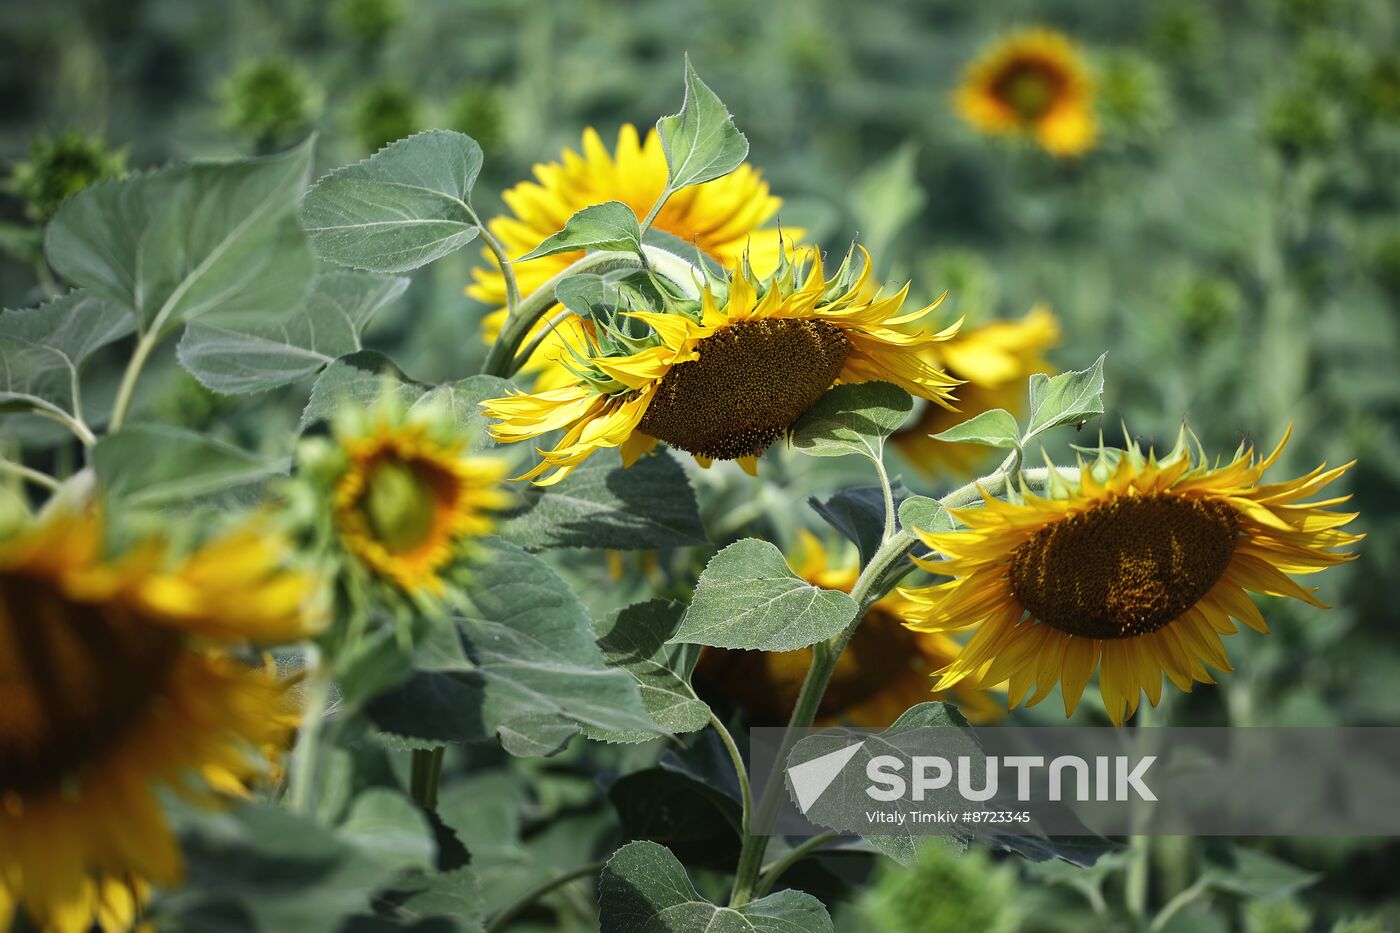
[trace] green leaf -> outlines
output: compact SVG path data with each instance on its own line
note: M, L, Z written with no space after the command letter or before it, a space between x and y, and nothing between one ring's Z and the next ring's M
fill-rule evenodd
M303 411L299 427L303 431L319 421L330 419L342 406L369 407L387 391L394 392L409 405L421 397L429 388L407 378L389 358L378 352L365 350L345 356L328 365L315 381L307 404Z
M436 917L451 917L454 922L453 929L462 933L476 933L484 928L485 915L481 885L476 873L472 868L464 867L436 874L413 877L407 897L396 904L395 913L408 923Z
M794 448L811 456L830 457L857 453L877 461L882 456L884 440L900 427L912 409L912 398L905 391L887 383L873 382L837 386L823 395L797 421L792 429L791 443Z
M1023 442L1057 426L1068 424L1079 424L1104 412L1102 397L1104 382L1103 370L1106 353L1086 370L1068 372L1052 377L1041 374L1031 375L1029 382L1030 412Z
M638 460L631 468L622 468L615 457L600 455L589 458L564 480L551 488L530 487L523 492L524 506L508 514L498 526L499 535L531 551L565 547L601 548L627 550L691 546L708 543L693 489L677 459L667 450Z
M647 840L629 843L613 854L602 872L599 889L601 933L831 933L834 925L819 899L797 890L784 890L736 908L719 907L699 896L681 864L667 848Z
M900 526L905 529L936 533L952 531L953 527L951 516L938 500L921 496L912 496L900 504L898 514Z
M622 732L637 730L662 734L643 706L632 674L607 666L592 634L584 608L566 584L544 563L515 546L495 538L482 539L470 564L469 604L446 625L435 626L416 650L414 674L403 684L368 704L369 717L382 731L428 742L480 742L498 735L506 750L517 755L549 755L583 727Z
M397 141L362 162L334 170L317 182L307 193L302 209L302 223L319 256L341 265L383 274L410 271L458 250L475 239L481 230L468 200L482 164L482 149L469 135L443 130L432 130Z
M595 624L594 630L606 664L628 671L638 682L642 701L655 724L669 734L689 733L704 728L709 722L710 708L699 699L691 685L691 678L700 650L698 646L686 644L672 645L667 642L677 629L685 610L683 604L657 599L628 607ZM652 731L612 732L590 728L585 730L591 739L614 742L639 742L655 739Z
M153 910L163 929L169 919L177 929L196 930L234 929L295 930L299 933L336 933L347 915L368 910L373 894L394 881L399 871L332 831L276 805L237 804L229 810L210 814L181 808L179 820L186 871L185 886L158 896ZM244 918L239 925L228 926L229 913Z
M979 761L984 756L964 717L950 704L929 701L910 708L882 733L867 735L852 760L844 766L829 787L806 808L804 817L819 825L860 834L883 853L903 864L909 864L926 838L910 817L900 827L890 823L887 833L872 834L864 815L872 800L865 794L867 765L873 757L886 754L907 758L911 742L927 747L927 733L907 731L928 728L948 728L939 746L940 755L951 760L962 754ZM803 763L852 745L851 736L829 730L798 740L787 762ZM932 809L969 809L953 787L927 795L921 803L906 798L881 804L887 811L923 812ZM791 765L786 763L783 779L792 795Z
M518 260L522 262L559 253L592 250L641 252L642 235L637 217L632 208L618 201L610 201L584 208L571 216L561 231L550 236L534 249Z
M364 851L388 868L432 871L435 865L436 849L432 829L418 806L400 792L382 787L368 788L355 798L345 821L339 828L339 835L352 845Z
M303 306L281 314L242 315L234 318L220 314L188 326L178 346L179 361L208 389L229 394L258 392L284 385L315 372L340 357L361 350L361 332L379 310L403 294L409 279L384 277L360 272L341 271L318 274Z
M676 114L661 118L656 125L666 158L669 173L667 191L673 192L724 176L742 164L748 153L748 140L735 126L731 115L723 103L697 75L687 56L685 64L686 91L681 110Z
M358 709L363 703L404 681L412 671L412 659L393 625L381 625L338 651L335 660L335 682L339 692L341 709L348 712Z
M78 289L37 307L0 313L0 409L27 408L73 413L75 388L79 393L83 367L93 353L131 333L135 326L134 316L127 308Z
M671 641L740 649L787 651L802 648L828 638L847 627L856 618L857 606L848 594L811 585L794 574L781 553L773 544L755 539L744 539L726 547L713 557L698 580L690 607Z
M519 774L507 769L478 770L465 775L445 778L439 794L438 813L470 853L470 864L480 883L482 909L489 914L501 910L540 881L543 869L522 843L522 813L531 790Z
M1320 876L1262 852L1236 845L1228 845L1208 852L1202 879L1213 888L1253 899L1269 899L1286 896L1316 883Z
M1000 448L1014 448L1019 446L1021 434L1019 426L1014 416L1004 409L993 409L981 413L932 437L938 440L956 443L968 443Z
M302 301L313 275L313 260L295 216L295 206L307 181L311 152L310 142L281 155L231 162L182 165L86 188L63 203L47 229L47 260L68 281L135 313L140 331L164 333L209 311L275 313L295 308Z
M622 776L608 789L608 797L616 810L626 839L643 839L666 845L683 863L718 868L731 868L739 853L742 808L739 803L689 775L663 768L648 768Z
M882 542L885 520L885 503L882 489L878 486L861 486L840 491L823 501L814 496L808 498L808 504L831 526L857 545L862 566L868 562ZM909 491L897 477L892 484L892 497L896 507L909 495Z
M135 424L102 438L93 449L92 458L97 484L110 499L119 499L128 507L148 507L184 504L195 498L260 481L287 471L287 461L274 461L209 436L171 425Z
M478 374L452 383L446 383L427 390L412 405L413 409L431 405L441 407L472 440L472 450L494 445L487 431L487 419L481 407L481 402L508 394L512 387L508 381L499 377L482 374Z

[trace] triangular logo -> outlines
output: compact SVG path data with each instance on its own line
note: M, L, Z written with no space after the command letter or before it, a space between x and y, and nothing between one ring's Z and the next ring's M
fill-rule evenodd
M863 741L788 768L787 772L800 810L804 815L833 782L845 766L863 746Z

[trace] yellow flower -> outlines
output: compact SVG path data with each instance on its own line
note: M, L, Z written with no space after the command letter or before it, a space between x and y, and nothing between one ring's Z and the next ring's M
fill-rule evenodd
M1009 682L1010 705L1037 703L1060 683L1067 713L1072 713L1096 667L1105 708L1115 725L1134 713L1143 690L1154 706L1160 698L1163 674L1184 692L1196 681L1214 683L1205 665L1227 672L1231 670L1221 637L1238 631L1232 618L1262 633L1268 628L1248 592L1295 598L1320 607L1313 594L1286 575L1316 572L1352 557L1338 550L1361 539L1339 530L1355 515L1324 510L1348 497L1303 503L1344 472L1350 464L1330 470L1320 467L1297 479L1268 485L1259 482L1288 439L1262 461L1244 447L1230 464L1213 469L1189 455L1184 440L1163 461L1132 446L1115 458L1106 453L1047 498L1027 494L1021 504L988 498L986 506L955 512L966 531L920 535L928 546L948 559L917 563L953 581L903 594L915 605L913 628L941 632L977 627L956 661L937 676L935 689L946 689L966 680L986 686Z
M250 527L214 541L171 569L162 547L152 542L113 562L102 555L103 523L98 514L61 513L0 546L0 929L8 929L17 910L46 932L85 933L94 923L105 931L127 930L136 923L150 885L173 885L181 879L181 856L159 803L159 789L172 789L202 806L217 806L220 794L246 795L248 781L268 769L297 718L284 684L272 670L250 666L240 658L248 646L291 641L305 636L323 620L313 606L311 577L282 568L283 543Z
M1045 151L1057 156L1077 156L1093 148L1097 138L1097 125L1093 107L1093 85L1079 50L1065 35L1042 27L1015 32L997 42L968 66L963 83L953 95L953 104L961 116L974 127L989 134L1029 134Z
M888 726L909 708L928 699L928 676L957 657L958 643L942 633L912 631L904 625L911 605L899 594L890 594L871 605L837 664L817 714L817 725L846 724L876 728ZM754 725L781 725L787 722L812 659L812 649L772 653L705 647L693 675L698 690L704 695L735 702L749 714ZM792 564L795 572L814 585L849 592L859 573L855 566L834 566L819 539L803 530ZM940 698L956 703L973 722L985 722L1000 716L1000 703L972 685L962 682Z
M560 161L534 165L535 181L522 182L502 195L512 214L494 218L488 225L512 259L526 254L560 229L577 210L608 201L619 201L630 206L639 217L645 216L661 193L668 176L661 140L653 129L642 142L636 128L628 123L620 129L615 150L612 154L592 128L583 133L582 156L566 148ZM734 264L747 253L755 270L764 277L777 268L781 247L779 230L763 226L774 218L781 204L757 170L746 163L726 176L673 194L653 222L653 227L695 246L723 265ZM554 388L571 383L571 373L556 361L568 358L562 342L566 337L576 350L585 345L577 320L557 329L535 353L526 371L539 374L535 389ZM505 319L505 283L493 254L485 251L486 266L474 270L474 283L466 290L471 297L498 308L484 320L487 339L494 339ZM522 294L528 296L584 254L562 253L512 265ZM788 229L785 236L800 239L804 231Z
M930 351L934 359L953 376L965 382L957 391L958 412L927 404L912 423L892 436L893 442L915 466L931 473L942 470L955 475L971 475L987 456L989 447L936 440L930 437L980 413L1000 407L1018 415L1025 407L1027 378L1032 374L1052 371L1042 353L1059 340L1059 321L1049 309L1039 304L1024 317L1016 321L1000 320L961 329L957 335Z
M898 328L929 313L937 304L901 315L907 288L889 297L863 298L870 274L870 261L865 258L856 276L849 257L834 279L825 279L820 255L814 255L804 283L800 266L784 261L775 276L761 283L741 267L732 276L724 304L719 306L712 287L706 289L694 313L623 312L622 317L644 323L652 332L649 346L620 356L597 351L569 386L483 402L495 438L503 443L526 440L563 428L567 433L522 480L554 471L536 484L555 484L597 450L620 446L623 463L628 466L662 440L695 456L703 466L715 459L736 460L752 474L758 456L833 384L884 380L945 405L955 381L925 360L927 348L955 334L957 325L937 334L906 333ZM637 346L637 338L626 338L625 347Z
M336 436L345 462L334 487L335 523L343 546L374 574L410 592L440 593L444 584L438 572L453 561L464 538L488 535L495 524L488 511L506 506L510 500L498 486L508 469L498 458L467 456L465 441L434 411L421 407L405 416L387 402L373 412L350 412L337 419Z

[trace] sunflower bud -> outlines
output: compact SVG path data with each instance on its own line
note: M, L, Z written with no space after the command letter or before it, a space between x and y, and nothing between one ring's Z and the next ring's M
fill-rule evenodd
M955 853L944 839L931 839L922 849L910 867L882 870L874 886L861 902L861 911L867 919L869 929L900 933L960 933L971 930L995 932L1014 929L1016 920L1012 905L1015 882L1014 870L1005 865L997 865L982 849L973 849L961 854Z
M271 58L242 64L224 82L219 93L223 101L223 123L231 131L249 140L258 151L270 151L290 145L307 132L318 108L317 95L306 73L284 59Z
M71 130L57 136L38 136L31 142L28 160L17 165L7 186L8 190L26 202L26 212L32 220L42 223L48 220L68 197L97 182L122 176L126 171L124 151L109 151L101 137L88 136L77 130Z
M376 151L391 142L411 135L419 130L422 124L418 100L407 87L396 83L383 83L369 87L361 94L352 111L351 122L362 147L371 151Z

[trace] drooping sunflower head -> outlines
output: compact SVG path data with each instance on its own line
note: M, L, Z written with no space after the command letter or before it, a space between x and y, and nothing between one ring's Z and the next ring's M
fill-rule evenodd
M220 794L247 794L248 781L267 769L295 721L295 707L274 671L241 660L249 647L291 641L312 633L323 621L312 576L286 568L282 541L252 526L211 542L186 559L172 562L160 544L150 542L115 560L104 556L102 517L89 513L56 513L0 546L0 929L8 929L17 910L44 930L84 933L96 922L105 930L130 929L150 884L177 883L181 858L157 799L160 788L173 789L199 804L212 805Z
M906 626L910 603L894 592L871 604L835 669L817 715L818 725L844 724L877 728L886 727L911 707L928 699L928 676L956 658L957 642L941 632L915 632ZM705 698L742 707L755 725L780 725L788 721L812 657L811 649L772 653L706 647L702 652L694 672L695 685ZM790 560L795 572L814 585L849 592L858 577L858 566L833 560L818 538L804 531ZM973 722L986 722L999 716L1001 703L971 683L959 683L939 698L956 703Z
M1321 607L1313 594L1288 576L1316 572L1351 558L1345 549L1361 538L1341 530L1355 515L1326 510L1347 497L1305 502L1348 469L1320 467L1298 478L1276 483L1260 482L1284 445L1262 460L1244 447L1229 464L1212 468L1190 450L1184 435L1173 451L1161 460L1131 444L1125 451L1104 451L1070 478L1055 478L1046 497L1023 493L1012 502L988 498L986 506L956 513L966 530L922 536L927 545L946 559L918 563L952 581L903 594L915 605L913 627L940 632L974 629L957 659L937 676L935 687L942 690L967 680L987 686L1009 682L1011 704L1040 702L1058 683L1070 714L1096 668L1106 711L1116 725L1135 712L1143 692L1154 705L1160 700L1163 675L1184 692L1196 682L1214 683L1208 668L1231 670L1221 637L1237 631L1234 619L1262 633L1268 627L1249 593L1290 597Z
M826 391L839 382L888 381L940 404L947 404L955 380L927 360L925 350L955 333L957 325L937 333L909 332L902 327L928 314L938 303L902 314L907 288L887 297L868 287L870 263L863 251L858 262L853 251L832 278L825 277L821 256L814 252L805 263L781 259L776 273L762 280L742 261L727 282L711 282L697 302L667 300L644 306L600 307L587 354L578 354L571 364L574 382L561 388L483 402L497 441L510 442L536 438L561 428L566 434L523 479L550 473L537 484L554 484L599 448L620 447L627 466L662 440L707 465L713 460L737 460L752 473L757 457Z
M340 544L368 573L408 593L440 594L443 587L441 572L459 556L465 540L489 534L495 524L491 512L506 506L510 500L500 485L508 469L499 458L468 454L468 439L445 410L429 402L406 409L390 391L370 410L351 407L341 410L333 424L334 445L329 466L321 468L331 482L334 525Z
M1060 340L1059 320L1046 306L1038 305L1018 320L997 320L977 325L966 325L953 337L928 351L949 374L965 383L958 388L956 413L938 405L925 405L914 420L891 437L895 445L915 466L929 473L944 471L953 475L970 476L987 458L989 447L938 440L931 437L977 414L1000 407L1017 415L1025 406L1025 382L1032 374L1052 371L1043 353Z
M954 105L962 117L978 130L993 134L1019 133L1031 136L1045 151L1057 156L1076 156L1090 150L1096 142L1097 125L1093 107L1093 84L1079 49L1063 34L1046 28L1033 28L1011 34L998 41L968 66L963 83L953 95Z
M535 181L524 181L502 194L511 213L494 218L488 224L511 258L525 255L561 229L572 215L588 206L616 200L629 206L640 218L646 215L665 187L668 171L660 138L653 129L642 139L634 125L622 126L612 153L592 128L584 132L580 154L566 148L559 161L534 165ZM800 240L804 231L769 226L783 202L771 193L760 171L745 163L725 176L671 195L651 226L695 247L720 264L730 265L745 257L762 276L776 270L784 236ZM536 376L536 389L556 388L572 381L568 370L558 365L565 342L580 350L585 341L574 321L546 337L525 371ZM483 266L474 271L474 283L466 290L471 297L498 309L484 319L485 335L493 340L505 320L505 283L495 256L486 250ZM523 296L532 293L584 254L560 253L512 265Z

